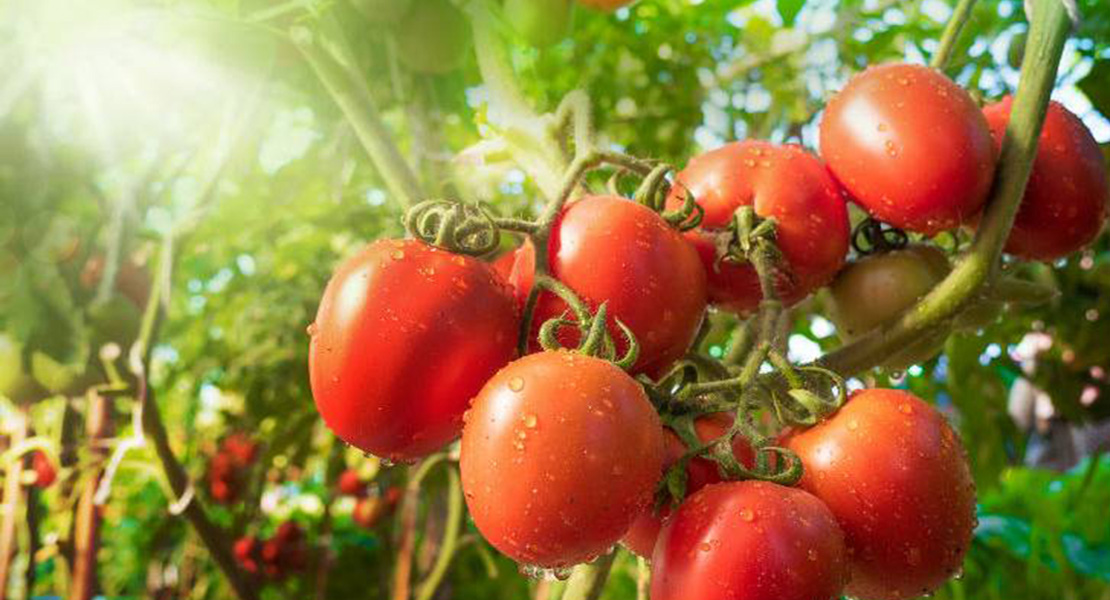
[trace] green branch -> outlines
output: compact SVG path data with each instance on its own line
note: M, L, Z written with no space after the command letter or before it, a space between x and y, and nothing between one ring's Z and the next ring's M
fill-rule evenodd
M593 562L576 566L569 580L561 600L597 600L601 595L616 555L615 551L599 557Z
M958 42L959 36L964 26L971 16L976 0L959 0L959 1L942 34L938 48L929 65L941 71L946 69Z
M996 274L1000 255L1011 228L1029 177L1063 48L1071 23L1061 0L1037 0L1024 59L1022 76L1005 136L992 194L975 237L969 249L949 275L916 305L896 320L887 323L852 343L819 359L817 363L847 377L873 367L888 357L892 349L902 347L917 339L929 329L947 324Z
M290 37L344 114L367 153L392 194L406 206L411 206L422 200L424 195L419 181L403 157L395 144L363 82L349 65L343 64L322 47L306 27L295 27L290 32Z

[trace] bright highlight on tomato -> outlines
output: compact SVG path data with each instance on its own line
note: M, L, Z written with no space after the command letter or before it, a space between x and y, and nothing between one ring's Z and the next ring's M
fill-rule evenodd
M462 429L462 415L472 397L492 375L514 357L519 322L518 309L511 290L489 266L475 258L449 253L418 241L379 241L372 243L337 269L324 293L315 323L311 326L310 375L316 406L328 427L347 442L364 451L395 460L412 460L431 453L457 436Z
M566 567L593 559L613 547L649 502L661 474L663 440L661 424L641 385L610 362L566 351L546 351L519 359L497 373L479 393L467 415L460 455L462 484L469 511L480 533L499 550L521 564L549 568Z
M793 304L828 282L842 266L849 247L849 224L846 204L839 186L819 159L796 145L777 145L760 141L750 140L731 144L695 157L677 176L669 203L670 208L678 207L688 190L706 211L700 227L686 234L700 255L707 274L710 301L719 308L743 314L755 310L763 297L758 278L752 265L727 263L720 260L717 240L740 207L752 206L759 217L776 219L776 244L783 254L782 271L777 292L786 303Z
M820 151L833 173L857 203L876 218L903 229L930 235L968 223L984 205L994 175L995 155L987 123L975 102L967 92L938 71L921 65L890 64L871 67L851 79L829 102L820 125Z

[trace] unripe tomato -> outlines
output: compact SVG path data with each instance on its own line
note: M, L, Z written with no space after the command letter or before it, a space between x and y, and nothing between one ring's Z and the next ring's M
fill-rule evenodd
M465 15L449 0L411 0L411 6L401 19L396 36L399 60L408 68L421 73L440 74L449 72L459 67L466 56L471 43L469 23Z
M1099 144L1081 120L1057 102L1050 101L1029 180L1005 248L1006 252L1025 260L1052 261L1076 252L1091 243L1100 233L1106 220L1110 193L1110 181ZM983 110L996 143L1000 148L1012 107L1012 98L1008 96L999 102L988 106Z
M505 18L525 41L535 47L544 47L549 46L565 38L569 31L573 13L573 5L571 0L505 0L504 9Z
M629 550L642 557L650 559L662 525L671 515L672 507L668 504L656 511L653 505L644 510L636 519L621 541ZM720 482L722 478L717 463L704 457L699 457L688 461L686 469L686 497L690 496L707 485ZM715 413L698 418L695 422L695 431L702 442L708 442L725 434L732 427L733 417L725 413ZM689 450L670 428L664 428L664 449L663 474ZM733 454L741 464L750 467L754 464L754 453L743 436L735 436L732 441Z
M374 25L394 25L402 18L412 4L411 0L350 0L353 7L370 23Z
M962 444L942 415L928 404L904 390L870 389L855 393L842 408L827 421L788 437L785 444L799 456L805 468L801 486L821 499L832 511L844 532L850 554L852 576L846 594L866 600L892 600L928 594L959 572L975 526L975 490Z
M828 508L812 495L802 490L759 481L744 481L712 484L687 499L664 527L653 556L652 600L831 600L839 597L847 578L847 555L843 535Z
M900 314L933 289L950 272L949 263L943 252L932 246L914 244L903 249L863 256L846 266L829 287L831 302L831 317L843 340L852 340Z
M460 459L462 485L469 510L479 531L493 546L519 563L546 568L566 567L593 559L613 546L650 502L661 473L664 441L660 422L641 385L610 362L566 351L547 351L520 358L496 374L475 398L463 431Z
M519 323L518 310L511 291L485 262L441 250L418 241L375 241L339 267L325 290L312 332L309 362L312 388L317 407L326 424L340 437L361 450L395 460L410 460L429 454L456 437L462 428L462 413L486 380L514 357Z
M833 173L859 205L878 219L901 228L930 235L959 226L972 218L984 204L993 179L995 155L985 119L971 95L938 71L921 65L890 64L872 67L853 77L829 102L820 125L820 151Z
M696 252L680 233L649 208L617 196L588 196L567 206L553 229L549 243L549 270L594 310L603 302L607 302L609 330L622 354L627 345L615 321L620 320L634 333L640 347L640 355L632 371L658 374L684 355L698 332L706 307L705 274ZM519 249L511 280L519 295L527 296L533 282L535 255L530 243ZM537 336L539 328L546 320L563 315L569 309L561 299L545 291L540 297L532 322L532 349L539 350ZM564 328L562 339L567 346L577 343L578 337L574 329Z
M843 265L849 246L849 224L846 204L839 186L819 159L795 145L777 145L766 142L751 140L730 144L695 157L677 177L667 206L677 209L688 190L706 211L700 227L687 233L687 238L695 245L707 272L710 302L719 308L742 314L755 310L763 297L755 269L749 264L724 263L718 260L716 238L731 222L736 211L743 206L752 206L757 216L776 219L776 243L783 255L777 291L786 304L793 304L829 281Z

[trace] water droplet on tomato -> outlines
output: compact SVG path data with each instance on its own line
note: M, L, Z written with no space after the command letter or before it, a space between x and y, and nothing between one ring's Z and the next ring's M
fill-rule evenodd
M509 380L508 386L512 391L517 392L522 391L525 385L524 379L520 377L514 377Z
M405 254L403 250L398 249L391 252L391 257L395 260L399 260L404 258Z
M535 428L537 424L538 420L535 414L527 414L522 417L522 419L526 427L531 428Z
M306 329L306 333L311 337L316 335L318 331L318 325L314 322L309 324Z
M854 419L853 419L847 424L848 429L854 431L858 429L859 425L858 421Z
M913 407L908 403L904 403L899 406L900 413L901 412L908 415L913 414Z
M748 508L744 508L740 510L739 515L742 520L746 522L750 522L754 521L755 516L752 510Z
M807 557L809 561L817 561L818 557L817 551L813 549L809 549L807 553Z

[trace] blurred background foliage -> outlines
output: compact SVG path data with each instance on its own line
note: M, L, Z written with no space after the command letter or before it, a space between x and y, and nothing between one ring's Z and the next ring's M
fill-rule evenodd
M29 495L31 532L21 524L8 589L19 595L66 595L76 496L103 459L84 447L79 425L89 413L88 386L103 379L104 364L124 365L104 344L126 347L135 336L138 308L109 302L115 293L87 275L89 262L118 255L151 278L158 249L173 238L173 281L153 281L169 290L167 317L154 346L151 379L174 449L198 483L219 440L232 431L247 432L263 445L259 464L238 505L207 507L229 536L271 533L279 522L292 518L304 526L318 558L326 547L334 557L325 579L320 568L265 587L265 597L387 598L403 519L392 517L367 530L351 521L352 501L334 498L334 477L343 464L361 469L380 491L404 483L409 467L383 464L340 447L317 418L308 388L306 327L334 263L370 239L401 235L401 210L342 111L289 39L289 27L304 26L324 36L342 33L381 118L427 195L486 201L504 214L527 212L539 202L537 186L510 158L483 150L491 135L490 94L472 52L445 74L422 74L408 67L415 43L398 24L381 22L393 0L8 0L0 15L0 268L0 367L38 364L36 384L7 369L0 376L14 381L0 407L6 437L22 413L53 456L62 451L61 485ZM1052 305L1011 310L980 331L954 335L942 356L901 373L873 372L855 383L905 386L938 403L960 427L980 490L980 523L963 578L949 583L936 597L959 599L1110 599L1110 460L1103 458L1110 407L1110 250L1104 235L1091 250L1057 264L1021 267L1063 291ZM599 134L608 145L680 165L699 152L748 136L814 146L823 102L857 70L882 61L927 61L953 8L944 0L739 0L644 0L610 14L575 7L570 35L547 48L532 48L500 20L515 83L538 111L549 111L571 89L589 92ZM104 596L222 598L231 592L189 524L168 512L172 501L149 443L124 454L102 514L98 583ZM1020 1L979 1L949 72L986 100L1014 91L1026 26ZM1066 47L1055 97L1082 118L1105 148L1110 139L1110 5L1101 0L1080 0L1083 22ZM529 581L468 528L439 598L478 599L523 598L561 585ZM443 525L445 477L435 473L424 486L416 522L416 575L429 571ZM794 311L791 358L806 361L839 343L818 296ZM634 598L639 566L622 551L603 599ZM130 394L113 397L108 448L133 435ZM718 355L727 350L728 335L720 333L705 350ZM727 333L730 319L717 314L717 331Z

